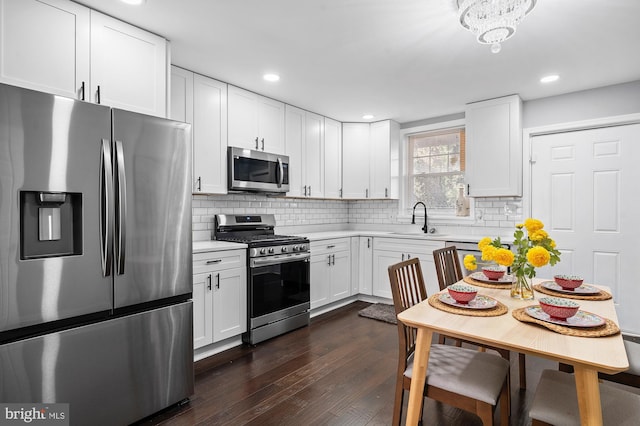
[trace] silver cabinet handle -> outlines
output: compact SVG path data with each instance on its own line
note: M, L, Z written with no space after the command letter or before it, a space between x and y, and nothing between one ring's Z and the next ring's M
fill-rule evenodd
M335 265L335 254L333 254L332 257L332 264Z
M199 176L197 180L197 191L200 192L201 190L201 176Z
M311 196L311 186L310 187L309 185L308 190L309 188L308 195Z
M405 259L405 254L402 254L402 261L406 260Z
M259 149L259 145L258 138L257 136L255 140L256 146L255 150L256 149L257 150Z
M365 198L369 198L369 192L368 187L365 191Z
M208 274L207 279L208 284L207 285L208 290L212 290L212 274Z
M371 244L371 239L369 238L367 238L367 248L370 248L371 247L370 242Z
M215 260L210 260L206 261L206 263L207 265L212 264L216 264L222 262L222 259L213 259Z
M304 185L304 196L307 196L307 185Z
M385 188L385 198L388 198L388 188Z
M262 151L264 151L264 147L265 143L264 142L264 138L262 138L261 140L262 148L261 146Z
M126 178L124 158L123 145L121 141L115 141L116 167L116 191L117 195L115 208L117 212L116 219L116 230L117 234L116 247L116 272L121 275L124 274L124 269L126 253L126 219L127 215L126 186Z
M328 245L326 248L328 249L335 248L335 245Z
M110 141L106 139L102 139L101 143L100 176L100 198L101 202L100 209L100 223L101 229L100 236L101 260L103 275L104 277L111 275L113 256L113 247L110 243L113 238L113 210L112 206L113 202L113 179L112 162Z
M85 99L85 83L83 80L81 84L81 90L80 88L81 94L81 98L80 98L83 102Z
M216 289L220 289L220 273L217 273L216 276Z
M343 196L343 189L341 189L343 188L339 189L339 197L342 198Z
M100 87L98 84L96 92L96 103L99 104L101 103L101 94Z
M331 255L328 255L328 265L331 265Z
M411 255L409 254L407 254L407 260L411 259Z

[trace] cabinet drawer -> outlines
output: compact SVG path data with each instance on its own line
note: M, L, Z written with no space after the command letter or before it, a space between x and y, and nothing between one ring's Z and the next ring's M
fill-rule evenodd
M240 250L224 251L197 253L193 254L193 274L215 271L219 271L232 268L246 268L246 250Z
M320 255L328 253L335 253L339 251L350 251L350 238L341 238L337 239L333 239L311 242L310 245L311 255Z
M402 253L414 253L422 257L427 256L432 256L433 250L444 247L444 242L440 241L430 241L422 239L390 238L380 237L374 237L374 249L379 250L394 251Z

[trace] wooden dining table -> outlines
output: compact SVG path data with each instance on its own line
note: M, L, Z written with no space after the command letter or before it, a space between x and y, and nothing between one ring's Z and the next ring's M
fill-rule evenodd
M449 336L548 359L572 365L574 369L581 424L585 426L602 425L602 417L598 379L598 372L613 374L627 370L629 366L621 333L605 337L580 337L562 334L536 324L521 322L512 316L512 310L537 304L537 300L524 301L510 297L510 291L506 289L478 287L478 294L492 297L507 306L508 313L498 316L470 316L451 313L432 307L426 300L400 313L397 318L408 326L417 328L417 337L407 414L406 425L417 425L419 421L430 350L434 332ZM610 300L576 300L580 305L580 309L611 320L618 325L614 301ZM535 291L535 300L546 295ZM595 285L600 289L610 292L607 287ZM534 279L533 284L540 283L543 279Z

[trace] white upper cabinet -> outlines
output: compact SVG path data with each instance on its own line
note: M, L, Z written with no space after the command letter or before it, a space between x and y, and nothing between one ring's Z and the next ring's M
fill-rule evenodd
M323 173L324 120L322 116L308 112L290 105L285 105L285 152L289 159L289 177L290 189L287 195L291 196L318 197L324 197L323 184Z
M343 131L343 197L352 199L373 198L391 198L391 147L396 147L399 134L399 125L391 120L386 120L370 124L366 123L344 123L342 127Z
M0 78L1 82L87 101L96 102L123 109L164 117L167 113L167 44L165 39L94 11L73 2L64 0L0 0Z
M172 65L171 72L171 107L170 118L192 124L193 164L193 193L227 193L226 161L227 135L227 84Z
M280 154L285 152L284 136L285 132L285 107L284 103L230 85L228 91L228 145L238 147Z
M310 197L324 197L324 181L323 177L324 169L324 117L310 112L305 112L305 140L303 148L305 175L306 195Z
M469 190L469 195L473 197L522 196L522 136L521 125L522 103L520 97L516 95L468 104L466 108L466 169L465 176Z
M340 198L342 195L342 126L340 122L324 117L324 194L325 198Z
M368 123L343 123L342 127L343 139L343 198L354 199L368 198L369 192L369 148L370 127Z
M0 82L78 99L83 99L83 86L88 96L89 84L89 72L90 12L86 7L64 0L0 0Z
M166 106L167 44L165 39L92 10L91 15L91 95L88 100L127 110L164 117L166 116Z

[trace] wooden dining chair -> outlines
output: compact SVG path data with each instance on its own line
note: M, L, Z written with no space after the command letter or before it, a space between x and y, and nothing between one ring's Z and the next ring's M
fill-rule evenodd
M565 372L552 370L544 370L535 392L529 413L533 426L553 425L572 426L580 426L580 420L575 379L573 375ZM640 395L631 392L607 383L599 383L603 422L604 425L628 426L636 426L640 417Z
M441 291L464 278L456 246L448 246L441 249L434 250L433 255L435 264L439 287ZM525 355L520 353L518 361L519 373L519 381L520 389L526 389L526 360ZM502 357L510 361L510 351L486 346L480 346L484 349L491 349L500 353ZM444 344L446 336L439 334L439 343ZM462 341L455 338L456 346L461 346Z
M509 425L508 361L498 355L450 345L432 344L429 354L428 369L424 391L424 396L478 415L485 426L492 425L496 405L500 402L501 425ZM388 270L396 315L428 298L418 257L406 261L390 266ZM417 330L398 321L399 353L393 420L393 425L399 425L401 421L404 395L404 391L410 389L413 370L413 360L416 342Z

